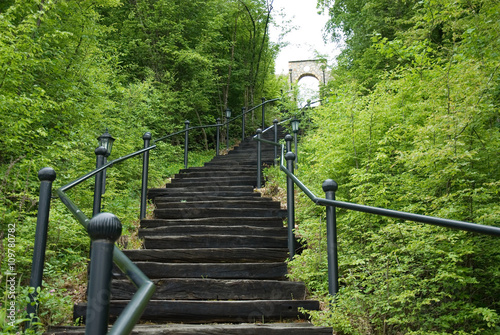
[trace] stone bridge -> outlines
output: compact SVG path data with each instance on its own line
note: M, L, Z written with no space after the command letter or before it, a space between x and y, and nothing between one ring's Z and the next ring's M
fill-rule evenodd
M316 78L320 84L325 84L330 80L330 76L326 68L326 61L322 60L298 60L296 61L289 61L289 74L290 86L297 82L304 77L309 76Z

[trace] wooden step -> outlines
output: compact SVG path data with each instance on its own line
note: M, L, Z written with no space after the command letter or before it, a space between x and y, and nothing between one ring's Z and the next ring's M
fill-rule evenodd
M227 186L231 186L235 185L240 186L250 186L255 187L257 180L257 176L250 178L236 178L232 179L220 178L196 178L197 180L193 178L179 179L178 180L172 179L170 183L166 184L166 188L188 187L213 186L211 187Z
M269 228L257 227L248 225L230 226L195 225L186 226L180 225L178 226L171 226L143 229L139 229L139 237L162 236L173 236L199 234L222 235L238 235L255 236L278 237L287 237L287 230L285 227Z
M157 278L202 278L225 279L257 279L284 280L287 273L287 266L284 262L262 263L171 263L149 262L136 262L137 267L150 279ZM117 278L123 275L115 268L112 274Z
M266 280L233 280L211 279L192 278L188 279L178 278L162 278L152 280L157 288L151 300L263 300L304 300L307 294L304 283L297 282ZM113 300L130 300L138 289L128 280L113 280L111 289Z
M152 228L166 226L174 226L183 225L187 226L192 225L202 225L225 226L248 225L260 227L283 227L283 218L279 217L214 217L210 218L204 218L184 219L180 218L168 219L142 219L140 224L141 228Z
M195 262L210 263L217 263L221 262L228 263L236 263L234 262L247 263L274 262L284 262L288 256L288 248L240 248L211 248L155 249L122 250L126 256L134 262L144 262L149 261L153 262L174 263L191 263Z
M332 335L332 329L327 327L316 327L307 322L293 323L281 323L271 324L267 323L235 324L207 324L203 325L187 324L175 324L171 323L162 325L136 325L131 334L136 335L217 335L223 334L226 335ZM84 335L85 331L84 327L50 327L46 334L55 335Z
M223 178L234 179L242 178L247 179L256 179L257 175L257 169L245 172L237 172L229 170L221 170L219 171L215 170L209 171L202 171L181 173L174 175L173 180L177 180L177 181L189 179L208 180Z
M155 205L160 202L182 202L205 201L215 201L219 202L234 201L240 201L244 202L249 201L257 203L259 206L268 202L274 202L272 198L266 197L262 197L260 193L254 192L245 196L233 197L209 196L199 196L195 194L190 195L178 196L171 195L173 196L156 197L154 200Z
M228 165L233 166L230 159L219 159L221 160L216 160L205 163L204 166L223 166ZM257 166L257 159L251 160L253 159L248 159L250 160L240 160L238 165L241 166ZM261 159L261 164L264 165L269 166L273 166L274 164L274 160L272 159Z
M218 196L247 196L254 193L254 188L251 186L217 186L209 187L201 186L203 187L175 188L171 186L168 188L154 188L148 190L148 198L152 199L159 196L172 196L170 195L179 196L185 194L190 196L194 195L203 196L201 195Z
M257 166L250 166L244 165L240 166L236 165L224 165L226 166L221 166L216 168L214 167L203 166L199 167L191 167L187 169L182 169L178 172L180 173L199 172L208 172L212 171L216 172L225 171L229 171L234 173L241 172L245 173L250 172L256 172L257 170Z
M214 201L215 200L209 201L202 200L198 201L181 201L177 202L167 201L163 201L156 198L155 203L157 209L180 208L184 208L188 209L193 208L219 208L223 206L225 208L257 208L264 209L262 208L280 209L282 205L278 202L269 201L249 200L238 200Z
M262 300L240 301L202 301L180 300L173 301L169 300L150 300L140 320L158 322L210 323L219 322L263 322L304 319L307 317L301 312L299 312L299 308L303 308L307 310L319 310L319 304L317 301L301 300ZM114 320L123 310L129 301L112 300L110 304L110 319ZM86 304L77 304L74 308L74 317L84 317L86 310Z
M168 249L191 248L287 248L287 236L285 230L281 236L258 236L236 235L204 234L192 234L161 236L146 236L144 239L144 247L147 249Z
M154 214L156 218L165 219L173 219L177 218L188 219L200 218L215 217L219 218L222 217L246 217L250 218L255 217L286 217L286 210L276 209L246 208L207 208L185 209L179 209L175 208L163 209L159 208L154 210Z

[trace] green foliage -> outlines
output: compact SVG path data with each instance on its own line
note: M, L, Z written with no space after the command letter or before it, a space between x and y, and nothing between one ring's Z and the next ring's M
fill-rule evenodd
M499 81L498 26L500 9L498 2L422 1L408 10L407 27L392 35L375 30L364 48L356 49L364 59L371 59L372 64L390 64L376 71L376 80L367 86L366 78L373 78L374 72L364 70L354 63L339 63L333 74L335 80L325 91L329 102L314 110L311 127L300 148L300 162L299 177L318 195L322 194L320 186L324 179L333 178L339 183L337 198L346 201L447 218L499 226L500 219L498 186L500 181L498 149L500 144L498 86ZM317 321L332 325L340 334L494 334L499 332L500 287L495 279L499 273L499 241L495 238L338 209L339 259L341 289L331 310L312 314ZM292 262L292 277L307 282L312 291L321 296L327 296L326 247L323 211L300 196L297 234L307 242L309 248ZM357 25L380 21L370 15L356 17L349 14L340 23L352 28L350 38L359 33ZM361 14L381 3L377 1L361 2L335 2L335 6L350 3L362 7ZM402 27L397 22L387 29Z
M15 250L15 268L20 286L27 285L31 268L37 211L39 181L36 173L46 165L54 168L57 175L53 188L58 188L86 174L95 167L96 138L107 128L116 140L109 160L131 153L143 147L142 135L149 130L155 139L183 128L185 119L191 119L191 126L214 123L229 101L236 106L255 103L245 98L243 93L249 88L249 75L254 75L252 93L260 97L263 93L276 97L279 88L270 70L275 49L268 40L266 27L269 9L264 1L229 2L217 0L180 2L167 0L134 2L114 0L97 1L11 0L0 3L0 153L0 238L2 242L0 257L1 270L0 281L4 283L9 255ZM70 297L76 301L82 293L71 285L76 282L84 290L85 281L73 272L84 273L90 241L85 231L60 202L54 198L51 205L44 278L46 282L40 293L46 308L41 322L45 325L70 322ZM107 169L106 192L103 197L103 208L119 217L124 227L123 235L131 235L138 225L139 199L142 159L135 158ZM161 186L183 166L182 135L159 145L151 154L149 187ZM199 165L213 157L215 129L191 132L189 166ZM93 182L88 181L69 191L70 198L89 218L92 212ZM14 250L8 251L8 230L15 226L15 243ZM256 44L252 52L247 52L250 42ZM0 295L5 296L5 286L0 284ZM254 34L247 35L248 27L255 28ZM22 299L17 301L21 310L25 304ZM120 245L125 246L128 238L123 238Z

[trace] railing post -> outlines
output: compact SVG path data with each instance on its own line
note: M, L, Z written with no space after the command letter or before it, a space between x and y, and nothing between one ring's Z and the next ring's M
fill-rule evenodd
M188 167L188 154L189 136L189 125L190 123L187 119L185 122L185 137L184 156L184 166L186 170Z
M297 169L298 159L298 149L297 136L297 132L294 132L294 146L295 152L294 150L295 154L295 165Z
M287 175L287 203L288 225L288 238L289 260L293 259L295 252L295 241L294 230L295 226L294 191L294 183L292 179ZM293 175L294 169L294 164L295 154L288 148L291 140L291 135L288 134L284 137L287 142L287 153L285 154L285 158L287 162L287 168Z
M27 328L31 328L31 322L37 322L38 302L37 297L38 295L37 288L41 287L44 265L46 247L48 224L50 208L50 204L52 191L52 184L56 177L54 169L47 167L41 169L38 173L39 180L41 180L39 196L39 202L34 246L31 276L29 286L34 288L36 290L29 295L30 302L27 307L28 316L29 315L33 314L33 319L26 324ZM15 268L10 268L10 263L6 275L9 280L9 273L15 272Z
M261 141L260 141L262 133L262 128L261 130L260 128L256 130L258 140L257 143L257 183L256 188L260 189L261 187L261 177L262 173L261 171L262 167L261 156Z
M216 120L217 124L216 129L216 156L219 156L220 137L220 118L217 118Z
M118 239L121 234L122 228L120 221L116 216L110 213L100 213L89 221L87 230L92 240L92 251L88 292L88 302L86 316L86 335L103 335L107 333L109 313L109 305L111 286L113 259L114 242Z
M149 158L149 151L145 151L143 155L143 165L142 178L141 197L140 220L144 219L146 215L147 201L147 192L148 180ZM143 135L144 149L149 147L152 136L151 132L147 132Z
M338 278L338 265L337 244L336 215L335 206L326 206L327 234L327 245L328 267L329 293L333 296L337 294L339 289ZM322 187L325 193L325 199L331 200L335 200L335 193L338 188L337 183L330 179L328 179L323 182Z
M262 129L265 129L265 104L266 98L264 97L262 97Z
M246 110L245 107L242 107L242 142L245 138L245 121L246 117L245 110Z
M229 150L229 118L226 118L226 124L227 122L226 129L226 149Z
M100 171L102 172L97 173L95 177L94 196L93 208L93 212L92 216L97 215L101 210L101 202L103 186L104 178L104 171ZM101 146L95 149L96 159L96 170L104 165L104 159L108 152L105 147Z
M277 143L278 143L278 125L279 121L276 119L273 120L274 132L274 142ZM276 161L278 154L278 148L275 144L274 149L274 162L276 166Z

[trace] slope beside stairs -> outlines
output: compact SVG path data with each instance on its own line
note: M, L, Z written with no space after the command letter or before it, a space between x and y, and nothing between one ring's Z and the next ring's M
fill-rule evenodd
M256 142L247 138L226 155L218 156L203 166L182 170L164 188L150 189L147 196L155 203L154 218L142 220L139 234L144 240L144 249L123 251L157 286L156 291L141 319L144 323L136 326L132 334L259 334L314 335L332 334L331 328L313 326L299 309L319 310L319 301L308 300L305 285L300 282L287 281L287 232L282 223L287 211L280 209L280 203L264 197L254 191L257 175ZM116 270L112 283L111 320L118 316L137 289ZM262 164L273 165L274 148L268 145L262 145ZM72 334L83 333L80 327L52 329L51 334ZM86 309L85 303L74 306L75 317L84 316ZM264 138L272 135L265 133Z

